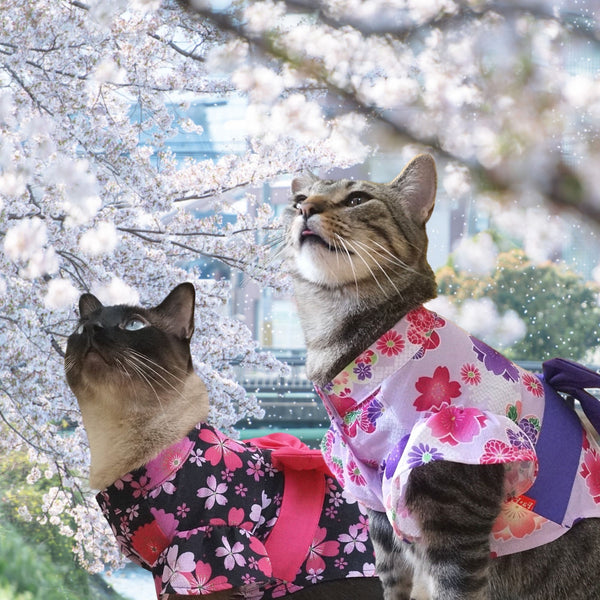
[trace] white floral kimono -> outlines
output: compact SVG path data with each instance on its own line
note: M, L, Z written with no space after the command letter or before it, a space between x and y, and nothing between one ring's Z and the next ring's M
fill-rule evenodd
M406 483L413 468L438 459L469 464L505 463L506 499L491 534L491 553L497 556L523 551L557 539L579 518L600 517L600 449L595 439L586 433L571 403L556 392L553 386L579 396L597 428L600 424L600 409L597 400L579 388L600 386L600 376L576 364L556 359L543 365L551 377L538 377L522 369L462 329L422 306L412 311L344 369L329 385L317 389L331 417L331 427L321 444L325 460L347 491L368 507L386 513L397 534L409 541L420 537L419 527L405 506ZM587 383L579 385L582 376Z

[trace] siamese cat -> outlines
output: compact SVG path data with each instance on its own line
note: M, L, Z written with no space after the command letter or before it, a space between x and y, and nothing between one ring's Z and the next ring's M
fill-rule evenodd
M157 307L105 306L92 294L82 294L79 303L80 319L76 330L68 339L65 361L66 379L79 404L90 447L90 485L102 491L96 496L124 555L153 573L159 600L177 600L197 594L216 600L235 598L265 599L291 596L296 600L321 600L345 598L381 599L380 581L364 572L364 565L373 562L373 549L366 534L365 519L356 503L346 502L336 481L319 468L294 467L294 457L283 460L274 448L287 450L285 434L273 444L271 435L245 444L227 437L207 423L210 402L205 384L194 371L189 347L194 327L195 290L189 282L176 286ZM346 553L339 537L354 531L363 552ZM298 451L299 440L290 451L315 460L309 449Z

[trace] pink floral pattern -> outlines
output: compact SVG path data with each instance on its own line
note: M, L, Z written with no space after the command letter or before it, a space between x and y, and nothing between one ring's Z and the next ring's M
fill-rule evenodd
M600 503L600 454L595 448L589 448L585 451L583 461L580 472L584 478L590 494L596 503Z
M475 408L466 408L449 405L444 407L438 412L428 419L427 425L431 430L434 436L442 442L454 446L462 442L465 443L471 442L480 432L485 426L487 418L483 412Z
M419 307L406 315L406 321L410 324L407 330L407 337L411 343L421 345L421 352L423 353L428 350L432 350L438 347L440 343L440 338L436 329L445 326L445 321L441 317L423 307Z
M358 501L375 510L386 512L396 532L409 541L420 537L419 525L406 507L405 493L411 470L433 461L443 460L471 464L505 464L505 487L507 498L490 540L492 554L499 555L522 551L547 542L563 534L582 515L600 517L600 446L594 441L585 437L571 499L575 498L561 523L552 522L535 512L537 500L524 496L535 482L539 468L536 450L543 422L546 392L541 379L519 367L495 350L423 306L411 312L367 349L324 388L315 387L331 416L332 424L322 443L324 458L341 483ZM344 537L345 544L351 543L350 538Z
M335 557L339 555L340 545L337 540L327 540L328 533L326 528L318 528L311 544L309 551L309 555L306 564L307 571L322 572L326 569L326 564L322 557Z
M286 590L296 591L315 583L348 577L374 561L373 547L368 539L366 517L359 504L348 502L338 482L325 474L325 493L319 523L294 581L284 581L275 577L266 544L269 534L278 520L285 488L285 474L274 467L269 450L233 440L206 424L200 424L183 440L164 451L144 467L126 475L98 495L97 499L125 555L153 573L159 598L167 594L202 595L235 587L252 586L252 598L277 598ZM357 539L352 547L347 542L341 547L346 535Z
M541 528L547 520L526 507L517 498L513 498L503 504L500 514L493 527L492 535L495 539L502 540L509 540L515 538L525 538Z
M472 363L466 363L461 369L461 378L462 382L468 385L479 385L481 382L481 373L479 369Z
M414 405L418 411L439 411L442 407L451 403L453 398L459 397L461 392L461 388L459 383L455 381L450 381L450 374L448 368L444 366L437 366L432 377L420 377L415 384L415 389L422 394L415 399Z
M381 337L376 343L376 349L386 356L393 356L402 352L404 348L405 344L404 340L400 334L393 330L390 330Z
M182 573L188 585L186 587L188 595L206 595L218 591L231 588L232 586L225 576L212 577L212 569L209 563L199 561L195 563L193 570Z
M221 432L214 430L202 429L200 433L200 439L206 442L210 445L204 453L205 458L214 466L223 460L227 469L234 471L243 465L239 456L240 452L243 452L244 448L241 444L225 436Z
M538 378L533 375L529 373L524 373L522 377L523 384L525 385L526 389L534 395L538 397L542 397L544 393L543 386L541 382Z

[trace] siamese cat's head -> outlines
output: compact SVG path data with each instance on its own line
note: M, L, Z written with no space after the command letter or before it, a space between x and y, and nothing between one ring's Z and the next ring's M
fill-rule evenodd
M146 409L155 403L163 407L170 398L180 395L187 378L193 371L190 349L190 341L194 328L194 314L195 292L192 283L183 283L174 288L158 306L150 308L124 305L105 306L92 294L83 294L79 301L79 324L68 340L65 359L65 370L67 382L77 397L80 404L90 401L119 402L125 400L135 405L139 403L138 409Z

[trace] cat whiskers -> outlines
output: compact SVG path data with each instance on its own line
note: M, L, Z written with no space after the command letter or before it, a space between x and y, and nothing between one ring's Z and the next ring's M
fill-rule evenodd
M65 356L64 367L65 374L67 374L72 370L75 365L76 361L74 357L70 355Z
M129 369L130 369L141 379L146 382L146 383L156 398L162 412L165 413L160 397L151 380L144 372L143 368L133 360L131 356L124 356L125 364L115 358L116 362L121 366L122 372L128 376L132 383L132 387L137 398L138 395L136 386L133 381L133 377Z
M401 267L405 270L416 275L424 277L429 277L429 276L416 270L401 260L388 249L379 243L374 240L370 240L385 252L385 255L382 254L375 249L371 249L379 255L386 259L388 261Z
M361 253L358 247L359 245L362 249L367 252L368 256L373 259L375 263L388 280L397 293L400 295L400 292L397 287L389 276L384 268L377 259L374 258L372 248L357 240L352 241L354 242L347 242L350 248L360 259L365 265L379 288L387 298L389 296L388 291L383 287L375 273L367 261Z
M183 384L185 382L173 374L159 364L153 361L146 356L132 349L128 349L124 351L132 362L129 364L136 364L138 368L143 370L146 375L150 377L159 385L165 389L169 388L175 391L178 391L176 387L164 375L160 373L158 369L163 371L177 381Z
M360 297L359 290L358 281L350 253L346 245L346 242L339 234L335 233L335 237L340 243L342 248L347 255L349 264L353 274L355 285L357 299L358 301ZM336 252L338 263L339 265L339 255L337 250L338 246L334 239L333 244L334 249Z
M131 369L137 373L141 378L145 378L144 377L143 373L140 373L134 364L130 364L130 362L125 356L123 361L119 357L115 356L113 358L115 363L119 369L121 373L125 376L130 380L131 388L137 401L138 393L137 387L138 386L134 385L134 380L130 370ZM152 385L148 382L150 386Z

